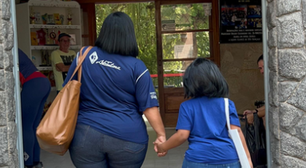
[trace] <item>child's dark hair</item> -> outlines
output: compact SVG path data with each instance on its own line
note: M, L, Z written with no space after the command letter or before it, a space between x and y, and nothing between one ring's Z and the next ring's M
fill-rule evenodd
M185 92L185 98L195 98L204 96L211 97L228 97L229 89L228 85L225 79L216 65L216 64L209 60L204 58L197 58L196 60L189 65L185 72L183 79L184 88Z

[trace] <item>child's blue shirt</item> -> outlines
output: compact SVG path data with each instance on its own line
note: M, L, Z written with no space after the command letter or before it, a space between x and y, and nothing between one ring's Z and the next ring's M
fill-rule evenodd
M225 164L234 162L239 160L236 151L233 141L229 138L228 133L228 129L226 125L226 121L224 103L224 98L217 98L199 97L201 98L196 98L183 102L180 107L178 120L177 124L176 129L189 130L190 134L188 139L189 143L189 147L185 154L185 159L192 162L204 163L211 164ZM240 127L239 119L233 102L229 100L229 105L230 121L231 125L235 125Z

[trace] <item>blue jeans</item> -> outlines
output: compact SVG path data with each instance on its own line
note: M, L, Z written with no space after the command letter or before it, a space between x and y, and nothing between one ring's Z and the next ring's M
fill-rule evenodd
M73 140L71 144L69 149L71 158L74 165L78 168L140 168L144 161L147 149L147 144L140 144L122 140L103 134L90 126L81 124L77 124Z
M241 168L240 162L238 161L233 163L225 164L209 164L199 163L187 161L185 158L183 162L182 168Z

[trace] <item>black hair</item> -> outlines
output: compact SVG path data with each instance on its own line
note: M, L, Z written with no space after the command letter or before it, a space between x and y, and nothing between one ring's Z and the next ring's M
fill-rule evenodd
M138 56L139 51L136 39L134 27L133 23L130 17L126 14L122 12L114 12L107 16L103 23L103 24L98 37L95 43L95 46L111 54L118 54L126 56L131 56L135 57Z
M257 63L257 65L259 61L262 60L263 60L263 55L262 55L258 58Z
M229 92L229 88L227 83L216 64L209 60L204 58L197 58L196 60L189 65L185 72L183 79L184 88L185 92L185 98L195 98L204 96L211 97L228 97Z

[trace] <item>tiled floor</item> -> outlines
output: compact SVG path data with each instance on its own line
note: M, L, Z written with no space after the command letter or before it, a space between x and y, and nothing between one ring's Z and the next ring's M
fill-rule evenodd
M156 137L155 133L152 128L148 125L147 127L149 136L149 144L147 153L146 158L142 167L143 168L179 168L181 167L185 152L188 147L188 142L186 142L180 146L176 148L169 151L168 150L168 154L164 157L157 157L155 152L153 148L153 141L154 141ZM70 159L69 152L67 152L64 156L60 156L43 151L41 151L41 160L44 164L44 168L74 168L74 167ZM175 132L175 128L166 128L166 133L168 138Z

